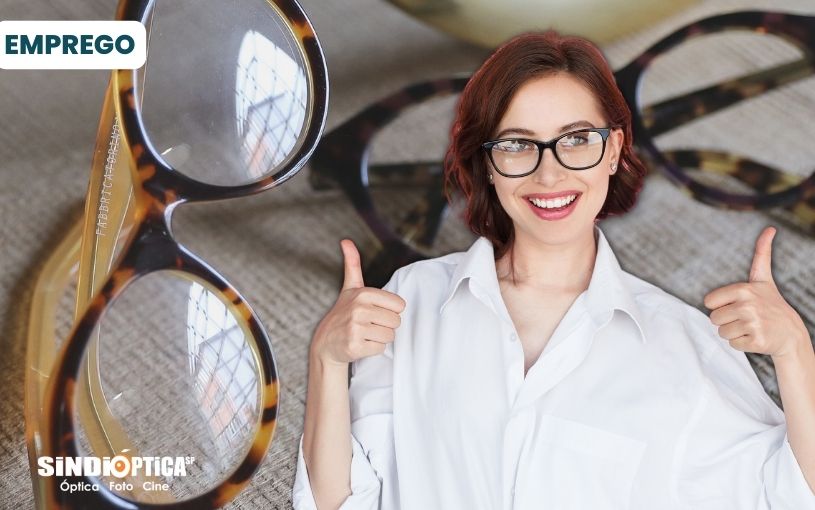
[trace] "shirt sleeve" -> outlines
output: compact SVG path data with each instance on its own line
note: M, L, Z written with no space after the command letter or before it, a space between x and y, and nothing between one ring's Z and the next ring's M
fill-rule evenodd
M815 495L806 481L788 442L784 414L766 393L743 352L734 349L718 335L717 329L703 313L696 311L700 315L696 319L695 334L706 336L711 347L702 358L702 382L699 399L680 440L676 493L681 509L716 510L815 510Z
M390 343L383 354L360 359L352 364L352 375L349 388L352 442L351 477L351 494L341 506L341 510L398 510L398 489L394 449L392 405L393 363L393 349ZM317 510L315 504L303 455L301 437L292 499L295 510ZM400 269L382 289L398 293L397 282Z

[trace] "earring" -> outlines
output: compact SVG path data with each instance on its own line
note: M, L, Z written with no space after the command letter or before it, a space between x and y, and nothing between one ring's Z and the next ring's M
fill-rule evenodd
M612 174L617 172L617 162L612 162L610 165L611 170Z
M488 180L490 184L494 184L494 181L492 173L490 173L492 172L488 173Z

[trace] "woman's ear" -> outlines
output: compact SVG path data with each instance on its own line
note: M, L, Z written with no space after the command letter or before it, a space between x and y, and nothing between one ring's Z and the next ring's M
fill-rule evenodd
M624 141L624 133L622 129L616 128L611 130L607 143L608 147L607 147L610 157L610 173L615 173L621 164L620 159Z

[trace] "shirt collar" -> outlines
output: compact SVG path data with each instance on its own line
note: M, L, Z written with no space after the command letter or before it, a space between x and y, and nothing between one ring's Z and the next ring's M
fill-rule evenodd
M597 251L594 270L586 294L587 306L590 314L597 325L603 325L610 321L615 310L620 310L630 317L637 327L642 343L647 342L642 326L642 314L629 288L624 281L625 274L604 235L600 229L595 226L595 235L597 242Z
M595 265L586 295L586 304L593 321L599 326L606 325L612 318L615 310L620 310L633 320L638 330L642 342L647 342L642 327L642 315L633 295L623 280L624 273L604 235L600 229L595 226L595 235L597 243L597 251ZM478 287L483 289L493 298L500 300L500 288L496 276L493 246L488 239L481 237L465 252L454 270L447 292L445 300L440 308L440 313L453 298L460 284L466 279L476 283ZM487 303L496 310L495 303Z
M484 237L479 237L463 255L456 266L446 293L446 298L440 308L440 314L453 298L459 286L465 279L469 279L490 294L496 294L500 296L500 288L498 284L492 243ZM498 312L492 302L486 303ZM473 287L471 283L471 292Z

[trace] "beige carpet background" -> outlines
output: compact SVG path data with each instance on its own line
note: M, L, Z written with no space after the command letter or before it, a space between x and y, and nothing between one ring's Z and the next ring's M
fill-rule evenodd
M364 247L370 243L365 227L343 195L333 192L314 193L307 182L308 168L281 188L249 198L179 208L175 228L179 240L225 275L248 298L274 342L282 390L279 424L273 446L249 488L234 502L233 508L289 508L297 444L302 427L308 345L313 328L335 298L342 274L338 240L349 236ZM50 249L80 212L107 73L87 71L1 71L0 78L0 295L0 426L0 508L29 508L33 506L23 424L24 335L30 285ZM765 214L721 211L696 203L657 174L650 176L634 213L605 222L603 227L625 268L701 308L702 297L715 287L747 278L755 237L772 219ZM317 30L326 55L332 89L327 130L332 128L373 100L411 82L474 69L486 53L423 26L385 2L372 0L323 1L304 0L303 4ZM776 279L784 294L806 319L810 332L815 332L815 247L814 239L782 226L775 241L774 264ZM744 8L776 8L815 15L811 0L758 1L740 0L710 0L605 48L613 67L620 67L657 38L690 21L712 14ZM0 19L112 19L114 3L107 0L5 0L0 8ZM769 393L777 392L770 365L760 356L751 359ZM423 125L412 125L407 136L422 137Z

